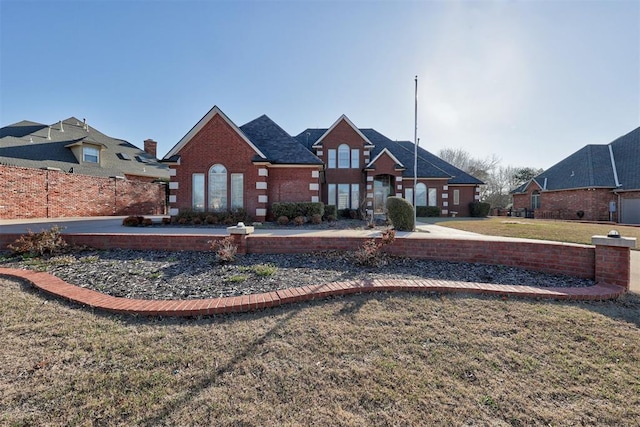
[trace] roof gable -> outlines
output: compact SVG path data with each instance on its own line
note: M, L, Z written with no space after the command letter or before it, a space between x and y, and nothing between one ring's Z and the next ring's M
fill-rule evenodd
M254 150L259 157L266 158L264 154L240 129L240 128L233 123L216 105L202 118L196 124L172 149L164 156L163 160L167 160L173 157L179 153L185 145L187 145L214 117L219 116Z
M355 131L358 136L362 138L365 143L365 146L371 146L373 145L365 135L349 120L347 116L343 114L334 123L330 128L325 131L323 135L322 135L313 143L313 147L318 147L322 146L322 142L340 123L345 122Z
M378 159L385 155L389 156L394 162L395 164L401 168L405 168L404 164L393 155L393 153L386 148L385 148L379 152L375 157L374 159L370 161L368 165L364 168L367 169L372 168Z
M609 144L614 157L618 181L622 190L640 190L640 126L624 136L620 137Z

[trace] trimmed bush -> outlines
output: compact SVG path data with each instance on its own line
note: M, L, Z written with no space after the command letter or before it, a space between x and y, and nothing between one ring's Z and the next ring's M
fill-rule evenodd
M490 211L491 207L489 203L481 202L472 202L469 204L470 212L470 216L473 217L487 217Z
M131 227L135 227L139 225L141 223L140 222L137 216L129 216L125 218L124 217L122 224L124 226Z
M441 216L441 208L434 206L418 206L416 210L417 212L417 216L420 217L437 217Z
M293 221L296 226L302 226L305 222L305 218L302 216L298 216L294 218Z
M314 214L311 218L311 222L316 225L318 225L322 223L322 216L318 214Z
M147 226L152 226L153 224L153 220L150 218L143 218L141 225L146 227Z
M325 209L324 204L320 202L276 202L271 205L271 210L275 218L278 218L282 216L286 216L289 218L294 218L298 216L311 217L316 214L324 215Z
M283 216L279 216L277 220L278 224L282 225L286 225L289 223L289 219L287 216L281 215Z
M391 196L387 198L386 205L389 219L396 230L403 231L413 231L415 227L413 207L410 202L403 198L395 196Z
M324 217L325 215L328 220L330 216L333 216L334 220L333 218L334 221L337 216L337 207L334 205L326 205L324 211Z

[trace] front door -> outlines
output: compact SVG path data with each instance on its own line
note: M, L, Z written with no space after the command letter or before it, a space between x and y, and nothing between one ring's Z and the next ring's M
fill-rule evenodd
M391 194L391 177L388 175L381 175L374 177L374 213L386 213L386 201L387 197Z

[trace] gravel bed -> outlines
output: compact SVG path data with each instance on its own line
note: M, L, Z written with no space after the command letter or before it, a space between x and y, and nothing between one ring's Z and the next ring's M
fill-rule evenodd
M95 251L80 252L44 259L25 259L13 258L0 260L0 267L12 267L45 270L69 283L118 297L161 300L168 299L199 299L253 294L295 287L358 279L405 279L428 278L444 280L547 287L584 287L594 285L594 281L559 275L553 275L504 266L386 257L381 265L374 267L357 266L350 253L328 252L308 254L249 254L239 257L233 264L218 264L213 253L189 251L173 252L159 251L115 250Z

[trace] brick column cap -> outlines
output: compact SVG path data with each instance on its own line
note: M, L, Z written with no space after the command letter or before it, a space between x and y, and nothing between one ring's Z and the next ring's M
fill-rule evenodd
M621 247L636 248L636 237L611 237L595 235L596 236L592 236L592 244L598 246L608 246Z

